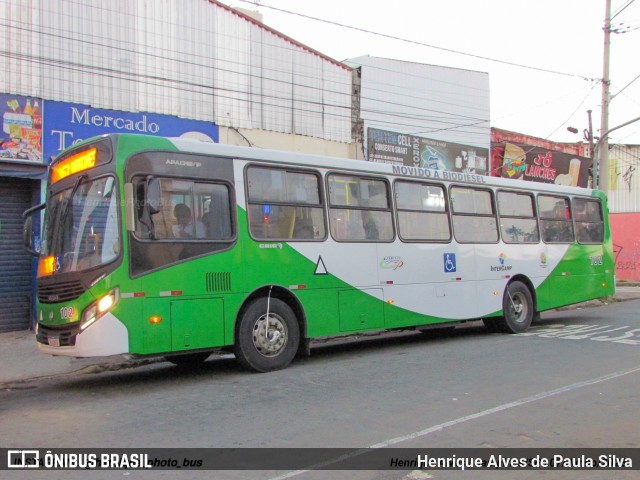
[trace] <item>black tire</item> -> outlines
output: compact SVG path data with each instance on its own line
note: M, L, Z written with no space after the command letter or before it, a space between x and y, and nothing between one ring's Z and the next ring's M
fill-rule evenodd
M532 295L528 287L520 281L514 281L506 288L503 298L503 317L495 318L496 325L502 332L515 334L525 332L531 324L535 314L535 308Z
M268 299L265 297L254 300L244 311L238 325L234 352L238 361L243 367L256 372L266 372L285 368L289 365L295 356L300 342L299 326L295 315L291 308L284 302L276 298ZM267 315L267 307L269 311L269 320L268 329L265 323Z
M189 369L190 368L195 368L203 364L207 359L210 356L211 352L194 352L196 353L173 355L169 355L165 356L165 360L181 368Z

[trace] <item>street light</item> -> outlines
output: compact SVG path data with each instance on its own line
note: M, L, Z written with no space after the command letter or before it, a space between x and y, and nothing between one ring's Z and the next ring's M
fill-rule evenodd
M594 139L592 125L592 110L587 110L588 118L588 129L583 129L583 137L585 141L589 142L589 152L591 160L591 167L593 179L592 185L595 186L597 179L597 159L594 155ZM570 132L576 134L578 133L578 129L570 126L566 128Z
M602 166L602 163L598 164L598 159L597 152L599 149L602 142L607 143L606 141L608 134L618 129L626 126L635 122L640 121L640 117L638 117L633 119L622 124L612 128L603 133L598 141L595 146L593 154L594 162L594 179L593 188L597 188L600 187L600 189L606 192L608 189L608 171L603 171L601 175L599 175L598 169ZM602 180L600 184L598 182L600 176Z

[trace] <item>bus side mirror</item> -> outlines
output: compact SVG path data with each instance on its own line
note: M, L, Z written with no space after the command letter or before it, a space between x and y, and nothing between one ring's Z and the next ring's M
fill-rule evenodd
M33 218L33 214L41 210L45 207L44 203L26 210L23 214L23 218L24 222L23 227L23 247L26 252L33 256L39 256L39 238L37 239L38 243L36 247L36 240L34 237Z
M150 178L147 183L147 194L146 203L148 210L149 214L153 215L160 212L161 200L161 194L160 181L155 178Z

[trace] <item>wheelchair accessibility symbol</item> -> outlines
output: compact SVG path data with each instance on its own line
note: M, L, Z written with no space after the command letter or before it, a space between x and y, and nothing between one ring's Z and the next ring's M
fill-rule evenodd
M455 254L453 253L444 253L443 255L444 267L444 271L447 273L456 272L456 261Z

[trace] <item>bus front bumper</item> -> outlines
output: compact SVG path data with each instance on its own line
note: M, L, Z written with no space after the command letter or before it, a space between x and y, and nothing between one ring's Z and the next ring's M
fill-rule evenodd
M111 313L107 313L82 332L78 326L58 327L51 327L39 323L36 336L38 348L41 352L53 355L80 357L97 357L124 354L129 352L128 332L125 326Z

